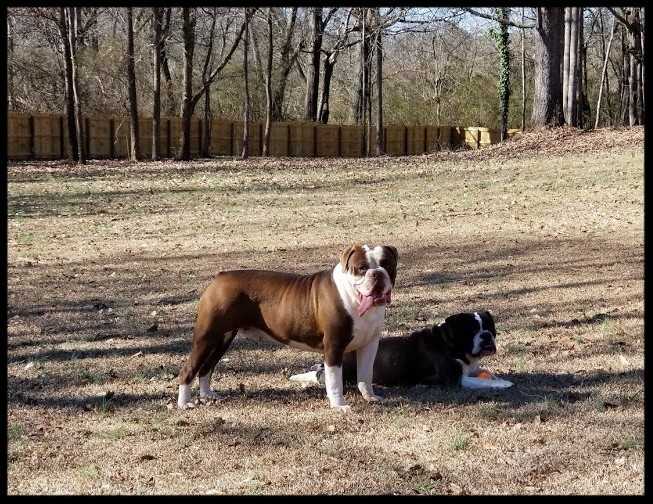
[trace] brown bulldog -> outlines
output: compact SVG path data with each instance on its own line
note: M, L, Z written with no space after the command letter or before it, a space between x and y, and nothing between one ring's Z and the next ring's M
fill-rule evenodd
M396 248L391 246L353 245L342 252L339 263L332 269L307 275L256 270L238 270L219 273L201 296L194 328L190 358L179 373L178 408L192 407L190 386L195 376L199 374L200 398L211 398L216 396L210 385L212 371L237 334L262 335L295 348L323 353L326 391L331 407L346 411L350 408L345 403L343 395L342 365L345 352L356 351L358 388L367 401L377 401L381 398L374 394L372 386L372 371L385 314L385 305L390 302L392 289L395 283L398 255Z

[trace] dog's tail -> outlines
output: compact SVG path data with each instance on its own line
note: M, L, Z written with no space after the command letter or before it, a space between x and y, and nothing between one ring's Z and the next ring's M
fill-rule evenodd
M324 388L325 384L324 373L324 368L323 364L318 364L311 367L309 371L302 373L293 375L289 377L289 380L301 383L307 385L318 385Z

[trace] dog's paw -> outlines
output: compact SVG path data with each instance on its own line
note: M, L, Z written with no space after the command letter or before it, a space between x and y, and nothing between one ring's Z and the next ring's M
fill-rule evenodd
M333 405L335 406L331 406L331 408L339 412L344 413L351 413L351 406L347 405Z
M381 396L373 394L372 395L366 394L362 397L368 402L373 403L377 402L381 402L383 399Z
M221 399L221 397L216 391L212 389L205 393L200 393L200 401L203 402L207 402L216 401Z
M192 409L196 407L195 403L188 401L190 402L179 402L178 405L178 409L183 410Z

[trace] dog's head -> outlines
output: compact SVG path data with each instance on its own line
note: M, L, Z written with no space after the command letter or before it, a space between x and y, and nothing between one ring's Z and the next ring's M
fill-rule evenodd
M356 299L358 315L362 317L372 306L386 304L391 301L391 291L395 283L398 259L398 253L395 247L386 245L373 247L357 244L347 248L341 253L339 266L344 279L354 288Z
M443 324L436 326L441 332L445 342L456 358L461 359L467 363L472 363L482 358L496 353L496 330L493 316L487 311L460 313L452 315L446 318Z

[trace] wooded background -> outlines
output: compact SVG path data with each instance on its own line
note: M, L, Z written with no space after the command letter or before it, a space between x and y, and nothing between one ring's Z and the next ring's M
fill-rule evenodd
M248 157L250 144L255 154L273 155L272 136L284 127L272 124L292 121L359 126L363 156L395 151L387 142L387 125L442 127L448 125L491 128L504 138L508 128L525 128L566 124L584 128L601 126L644 124L644 8L606 7L597 8L557 7L480 9L460 8L169 8L32 7L8 9L8 110L25 114L24 119L39 113L63 114L67 156L83 162L89 154L89 140L84 138L86 118L128 117L128 154L131 159L166 157L169 118L179 118L179 126L174 128L176 157L183 159L214 154L214 124L240 122L238 150L232 147L229 154ZM246 138L263 134L262 143Z

